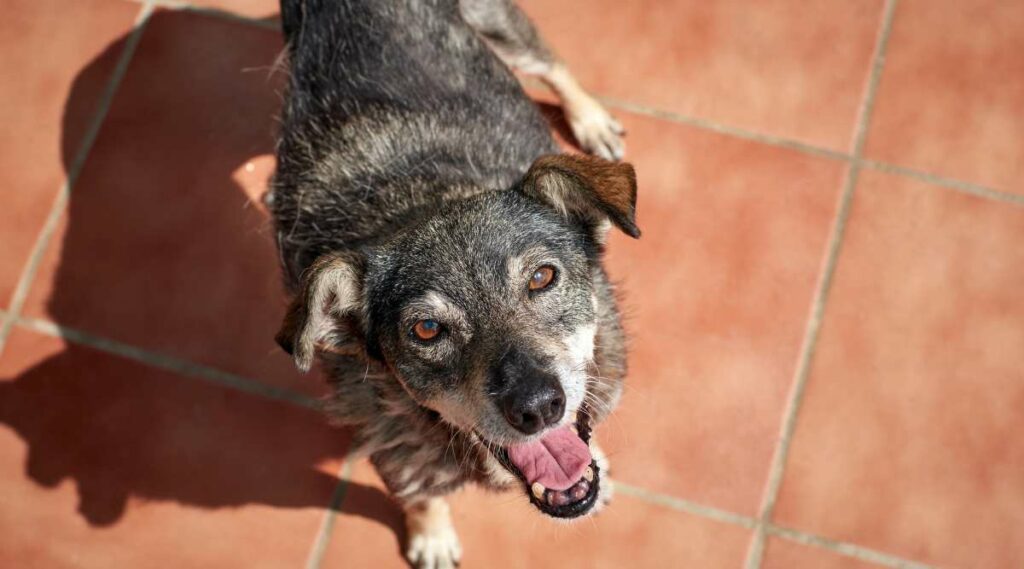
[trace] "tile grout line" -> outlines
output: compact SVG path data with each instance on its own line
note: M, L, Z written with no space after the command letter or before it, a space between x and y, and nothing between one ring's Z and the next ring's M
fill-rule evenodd
M846 153L806 143L793 139L761 133L719 123L715 121L651 107L633 102L601 96L596 96L598 100L610 107L636 114L640 114L663 120L759 143L769 146L778 147L832 160L848 161L852 158Z
M269 29L278 29L275 22L170 0L126 0L143 6L112 74L93 119L73 162L66 181L60 189L13 296L25 289L19 303L12 302L10 311L0 310L0 354L11 328L15 326L90 347L148 365L204 380L247 393L312 409L320 409L317 400L307 396L213 368L136 347L42 320L20 317L20 309L43 252L59 218L74 182L97 135L150 15L155 7L184 10ZM827 158L852 162L844 192L857 181L854 166L917 179L924 182L990 199L1024 205L1024 197L897 165L859 158L866 130L866 120L858 129L855 156L789 139L762 134L668 111L602 97L603 101L616 108L731 136ZM616 488L627 496L704 518L748 528L762 528L762 532L795 542L894 567L924 568L928 566L852 544L834 540L682 499L649 491L640 487L616 482ZM339 472L339 479L306 567L313 569L319 567L338 510L345 497L355 458L347 455ZM884 57L879 57L872 69L871 92L863 110L869 111ZM888 3L883 30L886 42L896 1ZM833 237L841 232L838 218ZM833 246L828 255L834 261ZM834 264L826 276L830 280ZM824 276L821 289L826 289Z
M33 245L25 265L20 275L11 298L6 317L0 323L0 354L2 354L8 337L21 311L33 284L44 254L48 249L52 238L65 211L71 190L96 139L129 64L153 8L152 0L146 0L141 7L134 23L133 28L124 46L101 96L97 103L93 116L76 152L62 184L58 190L50 209Z
M651 491L644 488L621 482L617 480L612 480L615 492L638 499L645 502L666 507L671 509L727 524L737 525L749 529L754 529L758 524L757 520L750 517L683 499Z
M789 150L827 159L846 162L858 162L860 167L898 176L912 179L942 188L1002 202L1024 206L1024 196L957 179L947 177L892 163L855 157L846 153L802 142L797 140L760 133L720 123L710 120L645 106L640 104L599 96L598 100L613 108L695 128L709 131L765 145Z
M304 569L319 569L333 534L333 530L337 514L341 509L349 487L356 457L350 453L344 459L338 473L339 480L331 497L316 536Z
M103 352L141 363L155 368L206 381L219 386L268 399L292 404L300 407L319 411L321 407L317 399L295 391L271 385L221 370L171 356L155 352L40 319L19 317L15 319L15 326L47 336L59 338Z
M255 380L139 348L39 319L19 318L15 324L19 327L37 333L58 338L157 368L213 383L217 385L252 395L286 403L309 409L321 410L317 400L299 393L269 386ZM615 488L624 495L652 504L718 522L753 529L762 524L757 519L685 499L659 493L637 486L615 481ZM834 540L797 530L765 524L768 532L789 540L846 555L871 560L878 558L889 559L888 565L894 567L925 567L918 564L860 546ZM345 497L357 457L351 454L344 459L339 472L339 482L332 495L306 565L307 569L316 569L325 550L339 510Z
M880 172L910 178L928 184L945 188L979 197L1024 207L1024 196L973 184L959 180L944 177L890 163L865 159L860 161L862 167Z
M871 65L856 123L852 157L842 189L834 226L830 238L824 265L812 305L812 310L807 323L791 391L787 403L778 441L769 470L767 482L758 517L761 523L756 530L750 544L745 569L757 569L761 568L766 541L766 524L770 523L781 486L798 417L836 268L861 167L861 159L869 128L875 97L884 67L885 57L898 0L886 0Z
M928 565L918 562L905 559L865 547L845 542L834 540L773 524L765 524L765 531L774 536L799 544L826 550L860 560L896 569L932 569Z
M625 495L649 503L715 521L751 529L763 526L767 533L796 543L897 569L930 569L929 566L855 544L836 540L771 523L763 523L758 519L683 499L651 491L635 486L615 481L615 490Z
M847 153L793 139L758 132L672 111L665 110L638 103L597 95L598 100L612 108L737 138L827 159L849 162L855 159ZM1024 206L1024 196L1019 195L897 164L860 158L861 167L903 177L911 178L928 184L985 198ZM123 0L132 3L152 2L155 6L168 9L186 11L270 30L279 30L278 19L253 17L213 8L197 6L185 1L173 0ZM527 77L522 77L524 84L536 87L545 87L540 81Z

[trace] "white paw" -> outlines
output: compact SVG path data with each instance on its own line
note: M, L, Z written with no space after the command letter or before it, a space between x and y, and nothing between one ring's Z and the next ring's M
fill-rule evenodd
M622 136L625 132L621 125L599 102L589 96L579 97L566 109L567 119L577 141L584 151L609 160L620 160L624 157L625 145Z
M418 533L410 534L406 557L413 566L419 569L453 569L458 566L462 553L462 549L453 526L449 525L445 527L434 527Z

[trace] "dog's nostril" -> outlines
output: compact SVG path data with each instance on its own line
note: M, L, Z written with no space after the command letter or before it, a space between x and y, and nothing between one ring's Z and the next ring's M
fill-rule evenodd
M510 412L506 412L506 416L510 424L518 430L526 434L532 434L540 430L544 426L544 422L540 414L536 413L531 410L511 410Z
M529 412L523 414L523 419L521 425L527 432L535 432L543 426L543 422L538 414Z
M550 401L545 418L548 423L553 423L560 419L563 413L564 407L564 399L561 397L555 397Z

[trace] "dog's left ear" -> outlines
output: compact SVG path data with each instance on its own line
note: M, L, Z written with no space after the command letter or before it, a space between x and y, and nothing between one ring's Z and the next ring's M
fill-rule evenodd
M637 190L635 171L630 164L610 161L593 156L560 154L542 156L535 161L524 178L522 188L524 193L549 205L568 217L581 220L594 227L596 232L608 219L632 238L639 238L641 233L635 222ZM603 239L603 231L597 238Z
M282 348L294 357L297 367L304 372L309 370L318 344L326 342L339 349L355 345L361 336L356 319L361 311L364 268L363 259L353 254L328 253L318 258L303 275L300 290L290 305L281 327L275 339Z

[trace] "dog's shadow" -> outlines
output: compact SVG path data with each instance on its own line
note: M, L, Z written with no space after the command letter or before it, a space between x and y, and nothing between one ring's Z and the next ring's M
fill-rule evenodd
M131 63L69 199L62 240L49 245L61 252L43 317L66 326L184 359L196 352L217 360L200 362L216 369L224 362L248 361L241 375L272 375L291 366L286 357L272 349L272 338L283 312L284 300L268 219L245 176L253 158L271 156L282 81L270 71L281 47L277 32L185 11L158 11L150 18ZM130 499L169 501L210 509L256 504L288 509L324 509L339 481L321 466L341 458L352 434L330 429L311 410L151 368L68 341L65 347L14 377L0 378L0 421L29 445L25 474L46 488L71 479L78 490L78 514L94 527L114 526L124 519ZM77 74L65 104L60 146L66 172L72 172L102 94L131 38L130 33L116 41ZM339 514L370 519L393 530L397 545L405 538L400 510L380 489L351 482ZM573 140L557 106L541 105L543 112L564 140ZM27 336L17 330L6 348L17 351Z
M269 78L269 68L280 49L275 32L214 18L195 27L197 13L159 11L153 15L69 201L62 238L50 246L61 251L44 318L130 345L165 342L172 354L186 360L190 350L250 361L252 369L286 369L288 357L272 352L272 338L285 301L266 218L236 180L252 158L271 155L281 80ZM67 341L66 346L15 376L0 378L0 421L29 445L24 474L46 488L70 479L78 490L78 514L94 527L109 527L131 518L130 501L174 501L192 507L215 509L253 504L292 509L325 509L339 481L324 464L339 464L352 434L332 428L315 411L159 370ZM65 104L61 149L66 172L73 170L88 123L130 37L125 34L77 74ZM374 487L351 483L340 515L365 517L388 527L402 540L401 514L386 495ZM218 314L220 305L238 306L235 296L269 297L264 311ZM7 346L8 357L23 361L33 337L16 329ZM312 373L305 381L321 381Z

